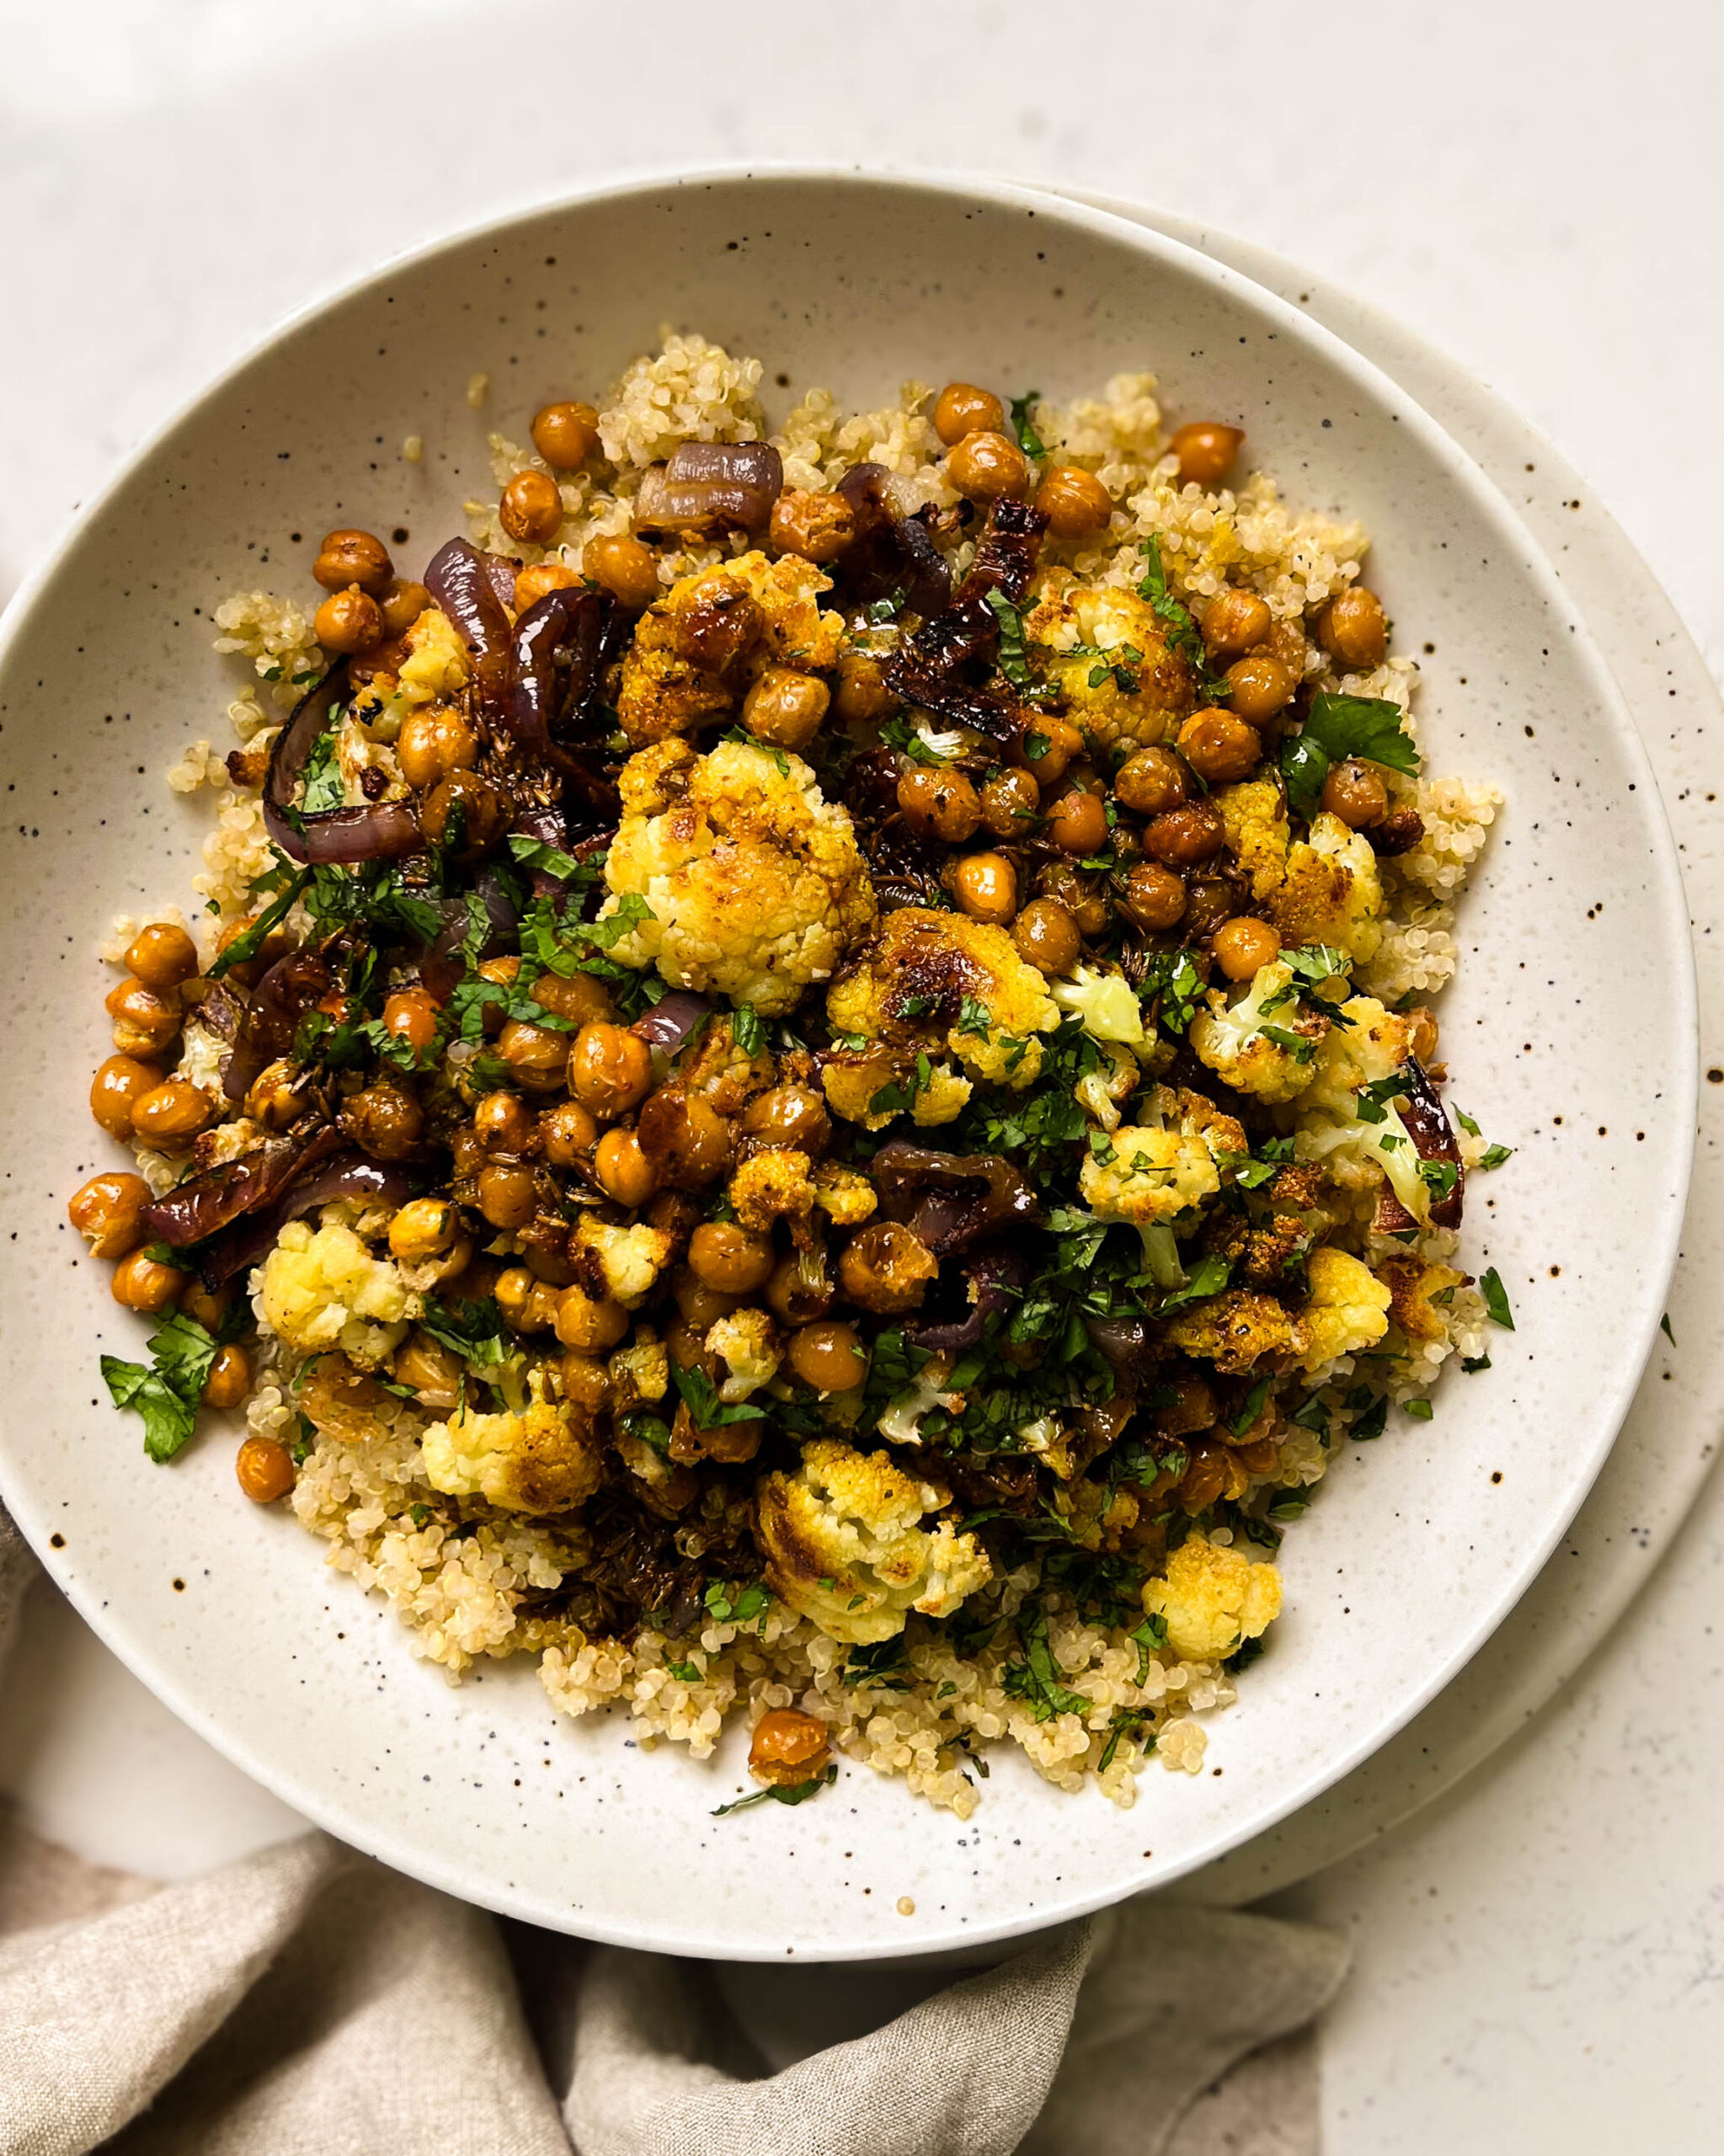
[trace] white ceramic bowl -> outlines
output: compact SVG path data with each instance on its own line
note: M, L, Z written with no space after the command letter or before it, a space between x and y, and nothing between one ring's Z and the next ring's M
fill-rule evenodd
M641 184L517 216L398 264L294 322L195 403L95 503L8 615L0 667L13 1018L7 1049L4 1282L9 1375L0 1431L0 1488L53 1575L109 1643L185 1720L259 1779L346 1840L464 1897L569 1931L702 1956L854 1959L962 1946L1034 1928L1173 1877L1285 1816L1383 1742L1474 1652L1539 1569L1608 1451L1662 1311L1690 1158L1695 1027L1684 910L1670 843L1642 753L1609 676L1535 545L1470 463L1401 391L1293 309L1202 256L1111 216L997 186L771 173ZM1493 1336L1492 1372L1442 1384L1434 1418L1348 1450L1283 1550L1289 1611L1233 1710L1215 1718L1201 1779L1146 1770L1134 1811L1058 1794L1002 1751L965 1825L855 1768L814 1805L710 1817L743 1785L739 1736L708 1765L637 1751L622 1716L574 1726L554 1716L527 1663L483 1668L456 1689L413 1656L392 1612L330 1572L292 1519L238 1498L228 1442L212 1431L168 1470L151 1466L99 1385L99 1352L136 1353L140 1336L63 1220L65 1196L111 1153L87 1117L86 1075L106 1050L95 948L113 912L185 897L204 822L163 790L161 769L189 739L221 734L228 675L210 649L211 608L237 585L305 589L306 536L339 522L411 530L397 558L417 566L487 485L486 429L520 433L539 401L601 385L669 321L762 357L772 407L822 382L846 403L877 402L910 374L1079 394L1123 368L1155 367L1175 412L1236 415L1290 498L1362 516L1376 537L1372 577L1425 674L1420 707L1431 768L1495 777L1509 799L1460 922L1465 961L1444 1027L1458 1101L1518 1153L1509 1170L1473 1184L1465 1262L1501 1271L1519 1326ZM478 416L463 392L482 371L493 393ZM418 467L396 454L408 432L428 444Z

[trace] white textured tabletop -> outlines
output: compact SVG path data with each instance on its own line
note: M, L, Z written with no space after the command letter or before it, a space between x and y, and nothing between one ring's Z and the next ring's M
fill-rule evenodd
M89 0L77 12L0 1L0 273L8 332L0 343L0 597L132 441L283 311L432 232L566 184L632 169L769 157L987 168L1149 199L1277 248L1403 318L1492 383L1549 433L1647 554L1718 673L1724 673L1724 449L1715 387L1724 318L1715 221L1724 171L1716 104L1724 20L1697 5L1449 6L1294 12L1244 1L1201 22L1120 0L1075 0L1045 12L1006 0L862 0L840 12L763 0L742 11L665 0L650 13L472 0ZM1714 1485L1620 1634L1523 1737L1438 1807L1281 1900L1353 1933L1359 1961L1324 2031L1325 2106L1332 2156L1390 2156L1465 2145L1530 2152L1708 2148L1724 2087L1724 1854L1716 1796L1724 1668L1712 1617L1724 1588L1724 1486ZM186 1871L287 1828L288 1816L179 1728L61 1608L40 1598L14 1694L0 1705L0 1776L41 1827L97 1856L156 1871Z

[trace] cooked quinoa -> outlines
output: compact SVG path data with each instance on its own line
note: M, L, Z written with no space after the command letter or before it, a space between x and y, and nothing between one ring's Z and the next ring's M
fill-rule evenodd
M561 1711L626 1709L640 1736L707 1755L740 1719L762 1795L813 1795L840 1752L967 1816L994 1742L1010 1737L1051 1783L1130 1803L1145 1761L1198 1773L1207 1712L1227 1705L1282 1607L1276 1549L1338 1449L1426 1397L1451 1357L1478 1368L1501 1286L1459 1262L1464 1182L1507 1154L1444 1107L1433 999L1455 972L1454 910L1502 799L1489 782L1425 773L1412 704L1417 676L1363 578L1364 531L1287 505L1221 420L1166 430L1149 372L1068 404L910 382L882 409L851 414L814 389L771 430L759 361L670 331L593 407L563 402L488 440L495 488L414 583L370 533L331 532L302 596L238 592L216 608L217 647L238 664L227 747L197 739L167 774L175 792L213 795L198 913L115 922L115 1045L92 1107L137 1166L96 1177L70 1203L125 1303L156 1317L149 1364L103 1363L159 1461L189 1441L200 1404L244 1409L241 1487L291 1509L359 1588L382 1593L452 1681L479 1659L528 1652Z

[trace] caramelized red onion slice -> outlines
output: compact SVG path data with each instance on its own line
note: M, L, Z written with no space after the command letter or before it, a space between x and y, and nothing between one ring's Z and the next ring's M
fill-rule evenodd
M473 660L476 685L481 703L490 714L499 714L507 696L510 679L509 618L488 563L501 558L483 555L467 540L458 537L447 542L427 567L424 580L434 600L452 622Z
M895 1139L880 1148L867 1171L880 1196L883 1217L907 1223L937 1257L942 1258L969 1246L986 1232L1033 1217L1038 1207L1035 1193L1008 1161L998 1155L953 1155Z
M223 1091L229 1101L242 1101L264 1066L289 1053L300 1019L334 986L335 976L331 966L312 952L302 950L288 953L264 974L246 1008L232 1053L223 1068Z
M1454 1182L1447 1193L1441 1196L1432 1191L1429 1211L1433 1225L1448 1230L1460 1227L1463 1217L1465 1176L1456 1137L1441 1101L1418 1059L1409 1056L1400 1075L1405 1082L1405 1104L1400 1116L1422 1161L1444 1162L1455 1168Z
M348 662L341 659L301 700L272 747L263 792L264 817L270 835L283 852L298 862L344 863L397 857L418 849L423 844L412 807L402 801L289 815L308 757L350 688Z
M551 591L521 615L514 631L512 683L504 722L520 744L544 763L568 775L579 768L579 759L552 739L552 723L567 711L579 712L584 706L594 681L602 638L606 608L599 593L581 588L567 588Z
M296 1177L340 1149L344 1140L330 1125L272 1139L242 1156L196 1173L146 1207L140 1219L147 1237L177 1251L202 1242L242 1216L271 1203Z
M765 529L783 484L782 457L777 449L764 442L734 444L685 442L676 447L665 464L652 466L643 475L633 509L636 529L659 531L737 529L755 533Z
M463 976L464 966L462 954L473 924L471 912L464 899L446 899L431 902L442 924L420 961L420 979L426 990L440 1001L447 999ZM494 868L484 867L475 876L474 889L484 906L489 926L478 949L479 960L496 956L519 923L519 914Z
M513 611L515 581L523 566L520 558L504 557L488 551L480 553L480 562L494 593L506 610Z
M915 1345L932 1353L960 1353L980 1344L988 1317L1009 1310L1028 1283L1029 1270L1024 1257L1002 1243L969 1251L957 1270L963 1296L963 1308L952 1317L937 1316L933 1321L920 1321L910 1328Z
M314 1171L312 1160L302 1161L290 1187L279 1194L275 1204L235 1220L197 1255L200 1274L212 1289L262 1261L273 1246L282 1225L320 1205L341 1198L355 1198L399 1206L414 1194L417 1179L403 1166L380 1164L354 1151L333 1156ZM339 1134L323 1128L339 1141Z
M631 1030L653 1047L662 1049L668 1056L675 1056L702 1020L710 1016L713 1006L705 996L687 991L671 990L659 1002L633 1022Z
M837 580L846 601L862 606L901 592L907 608L926 619L939 614L951 600L950 569L919 518L899 519L891 506L887 467L869 462L852 467L838 482L835 490L849 504L856 519L856 536L838 568Z
M1027 595L1036 567L1047 516L1025 504L1005 500L994 505L970 571L947 608L926 623L883 668L886 681L898 694L954 724L969 726L997 743L1010 741L1018 730L1019 706L1014 697L970 678L979 662L990 661L998 648L1001 624L988 596L995 590L1015 606Z
M1085 1326L1092 1345L1104 1357L1119 1379L1140 1389L1150 1383L1158 1356L1147 1321L1140 1317L1086 1318Z

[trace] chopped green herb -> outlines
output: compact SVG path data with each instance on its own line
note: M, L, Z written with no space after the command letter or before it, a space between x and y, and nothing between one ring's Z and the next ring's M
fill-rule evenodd
M492 1297L474 1300L459 1299L446 1303L428 1296L419 1322L430 1336L460 1355L466 1362L478 1365L498 1365L507 1360L510 1350L503 1337L501 1310Z
M1038 1609L1027 1618L1021 1612L1017 1626L1025 1660L1007 1664L1001 1672L1001 1684L1009 1696L1024 1700L1036 1722L1044 1722L1058 1714L1087 1712L1093 1702L1065 1686L1048 1641L1046 1613Z
M742 1812L768 1800L787 1805L798 1805L835 1782L837 1770L835 1762L829 1764L824 1774L803 1782L787 1785L771 1785L739 1800L715 1808L711 1816L723 1817Z
M1492 1143L1476 1165L1480 1170L1488 1171L1499 1167L1512 1156L1515 1149L1506 1146L1499 1143Z
M144 1424L144 1449L152 1460L162 1464L172 1460L191 1438L205 1383L223 1341L185 1312L175 1311L149 1337L147 1346L152 1359L147 1367L106 1355L100 1358L100 1371L116 1406L138 1412Z
M1375 1397L1349 1427L1348 1436L1355 1441L1369 1441L1380 1437L1385 1426L1389 1403L1386 1395Z
M1011 401L1011 423L1017 443L1027 458L1034 462L1044 459L1049 454L1048 449L1031 424L1029 412L1031 405L1039 399L1040 392L1033 389Z
M681 1683L692 1684L702 1681L705 1673L691 1661L670 1661L665 1666L670 1674Z
M1661 1316L1660 1329L1665 1335L1673 1348L1676 1344L1668 1310Z
M707 1588L704 1598L705 1607L719 1623L748 1624L758 1618L763 1620L771 1605L771 1596L761 1582L713 1582Z
M687 1405L696 1429L708 1430L748 1421L765 1419L765 1410L750 1402L723 1403L715 1382L697 1364L684 1366L672 1363L672 1376L677 1390Z
M1489 1267L1481 1277L1480 1285L1488 1316L1499 1326L1510 1330L1515 1328L1508 1294L1496 1267Z
M1036 686L1027 662L1021 614L996 587L989 586L983 595L1000 625L998 664L1006 680L1021 691L1029 691Z
M1417 1420L1428 1421L1433 1419L1434 1412L1433 1404L1428 1397L1414 1397L1403 1403L1404 1412L1411 1417Z
M740 1053L751 1058L758 1055L766 1045L766 1030L765 1022L758 1011L750 1005L744 1004L736 1006L732 1013L732 1031L734 1044Z

